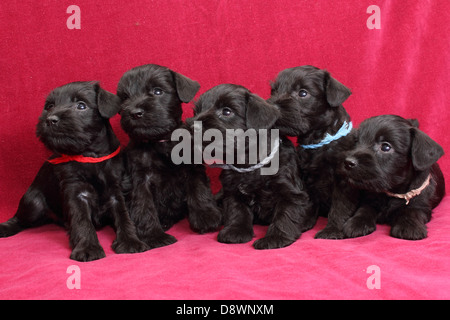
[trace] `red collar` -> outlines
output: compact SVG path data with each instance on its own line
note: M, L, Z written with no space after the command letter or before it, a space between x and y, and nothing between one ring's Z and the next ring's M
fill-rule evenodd
M121 148L119 146L116 151L108 155L101 157L97 158L91 157L86 157L82 155L68 155L64 154L60 157L52 159L47 160L49 163L54 164L59 164L74 161L82 163L97 163L105 161L114 157L118 154L119 154Z

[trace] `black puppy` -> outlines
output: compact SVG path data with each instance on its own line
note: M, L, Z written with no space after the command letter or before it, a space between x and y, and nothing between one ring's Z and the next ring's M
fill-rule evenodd
M222 199L224 214L224 228L219 232L218 241L225 243L244 243L253 239L253 223L269 224L268 230L264 238L255 241L253 245L257 249L268 249L286 247L300 237L301 233L311 228L311 204L299 178L298 161L293 144L287 139L279 140L277 131L275 135L276 140L272 141L273 132L259 129L270 129L279 116L279 110L242 86L226 84L215 87L202 94L195 106L194 117L188 120L194 131L200 122L206 134L206 130L217 129L214 144L220 143L222 147L232 151L224 157L225 151L219 159L225 161L220 177L223 189ZM257 145L267 151L256 155L256 149L250 149ZM204 142L202 146L197 146L206 152L208 143ZM237 160L238 164L230 163L230 156ZM246 136L249 136L249 143L242 144ZM239 152L245 154L244 159L238 157ZM274 161L280 168L272 168ZM266 140L262 138L263 130L266 135ZM234 137L231 133L237 133Z
M339 171L343 173L350 184L361 191L359 201L336 205L351 209L340 211L341 219L346 221L343 227L345 237L355 237L367 235L376 230L376 222L391 224L391 236L403 239L416 240L425 238L427 234L426 224L431 218L432 209L438 205L445 193L445 181L439 166L436 162L444 153L443 148L418 128L418 122L393 115L382 115L365 120L360 126L356 133L356 146L351 150L344 153ZM357 207L357 211L348 219L353 209ZM342 197L341 202L349 200Z
M121 126L131 139L125 150L127 174L124 180L124 187L131 217L136 225L139 238L152 247L160 247L174 243L177 239L165 233L172 225L187 215L192 229L197 232L202 233L216 230L221 222L221 213L214 200L209 184L209 180L202 165L175 165L171 158L171 152L174 144L171 140L172 131L182 126L182 102L188 103L195 95L200 87L198 83L165 67L151 64L133 68L125 73L119 81L117 93L122 102L121 117Z
M327 227L316 235L317 238L336 238L338 230L334 225L340 221L335 221L334 212L329 212L333 197L339 198L341 193L352 192L335 174L337 162L336 156L342 151L352 147L353 141L348 135L352 129L352 124L349 116L342 104L351 94L349 89L331 76L327 71L319 69L313 66L301 66L281 71L272 85L271 97L268 101L279 107L281 115L274 126L280 130L281 135L297 136L298 145L298 154L300 161L300 173L314 205L316 215L329 216L329 222Z
M0 225L0 237L11 236L26 228L38 226L52 221L67 226L70 243L73 250L70 257L75 260L82 261L95 260L106 256L98 241L95 228L111 222L115 228L117 236L112 245L116 253L129 253L146 251L147 246L138 239L134 226L128 215L121 189L121 179L123 168L120 152L120 145L110 126L109 119L119 111L120 102L117 96L102 89L97 82L74 82L55 89L48 96L37 126L37 135L47 148L55 153L42 166L33 182L21 200L15 216L8 221Z

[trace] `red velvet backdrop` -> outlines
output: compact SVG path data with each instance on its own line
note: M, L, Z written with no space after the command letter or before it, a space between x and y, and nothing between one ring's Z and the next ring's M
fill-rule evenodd
M240 0L218 1L165 0L161 1L88 1L84 0L70 1L51 0L45 1L1 1L0 7L0 103L2 110L0 121L0 223L13 215L20 198L30 184L38 169L49 154L35 136L35 126L46 96L53 88L69 82L81 80L99 80L105 89L115 92L117 82L123 73L134 66L149 63L162 64L200 82L202 86L198 95L215 85L222 83L234 83L243 85L267 99L270 92L269 84L281 69L307 64L327 69L340 81L352 89L353 94L344 105L352 116L356 126L365 118L376 115L390 113L419 119L421 128L447 150L450 144L448 133L450 116L446 109L449 101L449 70L450 33L449 22L450 2L446 0L422 1L320 1L284 0L244 1ZM72 3L81 9L81 29L67 29L67 20L73 14L65 12ZM373 14L366 11L371 4L380 7L380 29L368 29L367 21ZM115 130L123 142L127 141L115 116L112 121ZM445 155L440 162L448 182L449 162ZM191 115L191 105L185 105L185 116ZM212 171L214 185L218 181Z

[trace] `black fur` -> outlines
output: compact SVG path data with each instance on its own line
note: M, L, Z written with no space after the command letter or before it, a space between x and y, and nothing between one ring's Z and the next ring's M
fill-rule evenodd
M0 225L0 237L12 236L24 229L41 225L45 223L54 222L65 225L68 230L69 238L72 249L71 258L80 261L95 260L106 256L98 241L95 228L110 224L115 228L117 237L111 246L118 253L126 253L141 252L149 248L137 238L135 229L128 215L121 189L121 180L123 168L121 156L119 155L99 163L81 163L73 161L57 164L44 163L30 187L20 201L18 209L14 217ZM95 82L75 82L55 89L48 96L37 126L37 136L54 154L50 159L56 158L63 154L98 158L112 153L119 147L119 143L110 126L109 119L119 111L120 101L116 96L104 90Z
M300 165L299 172L314 205L316 219L320 215L329 216L329 223L326 228L318 233L315 237L322 238L329 238L340 237L338 230L334 226L335 222L334 212L330 212L333 197L339 198L341 193L348 193L348 188L335 174L337 162L337 154L353 146L353 140L349 135L315 149L304 149L302 145L318 144L327 134L333 135L341 128L344 122L350 122L350 117L344 108L342 104L351 94L350 90L330 75L327 71L319 69L313 66L300 66L281 71L272 85L271 97L268 101L279 107L282 116L277 120L275 127L280 129L280 135L297 136L298 148L298 154Z
M361 191L357 202L342 198L339 202L349 202L344 206L352 210L357 209L353 216L345 222L343 229L344 236L348 238L363 236L372 233L376 228L376 223L385 223L391 225L391 236L402 239L417 240L425 238L427 234L426 224L431 218L432 209L438 205L445 193L445 183L441 170L436 162L444 153L443 148L418 128L417 120L409 120L393 115L384 115L368 119L361 123L356 135L356 144L353 149L343 154L339 170L345 177L349 184ZM419 188L424 182L431 172L431 182L419 195L411 199L407 206L405 199L400 199L387 195L385 191L397 194L404 194L411 190ZM341 215L345 217L351 213L342 210Z
M131 217L136 225L139 238L152 248L173 244L177 240L172 236L165 233L172 225L187 215L192 229L200 233L214 231L220 226L221 214L213 198L205 168L201 165L176 165L172 162L171 153L174 144L171 140L171 135L174 130L182 127L182 102L189 102L195 95L200 87L198 83L165 67L149 64L130 69L122 77L118 85L117 94L122 101L121 118L121 126L131 139L125 150L127 174L124 179L124 188Z
M300 237L301 233L311 228L315 221L311 222L311 204L299 178L298 161L293 144L287 139L283 139L280 144L279 154L279 171L273 175L261 175L261 169L249 172L242 173L231 170L222 170L220 177L222 185L222 199L224 214L224 228L219 232L218 241L225 243L244 243L250 241L253 237L253 223L269 224L268 230L264 238L256 240L253 244L256 249L268 249L285 247L291 244ZM188 121L191 125L196 121L201 121L203 130L218 129L226 137L226 129L257 129L270 129L279 116L279 111L259 97L240 85L224 84L215 87L204 93L195 104L195 116ZM240 168L249 168L249 154L246 148L246 163L234 165ZM236 142L227 141L233 143L233 149L236 154ZM269 133L268 138L268 150L271 150Z

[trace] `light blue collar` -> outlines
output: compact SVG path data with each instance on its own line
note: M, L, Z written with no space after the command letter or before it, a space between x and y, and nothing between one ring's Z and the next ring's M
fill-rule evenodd
M330 135L328 132L325 136L322 141L316 144L305 145L301 145L302 148L307 149L316 149L328 144L341 138L344 137L350 133L353 127L352 126L352 122L347 123L345 120L342 126L337 132L335 135Z
M254 165L247 168L238 168L231 164L214 164L209 167L218 167L223 169L228 170L230 169L235 171L241 173L251 172L261 168L272 160L277 152L278 152L280 145L281 139L278 139L274 141L274 146L270 154L260 162L259 163Z

